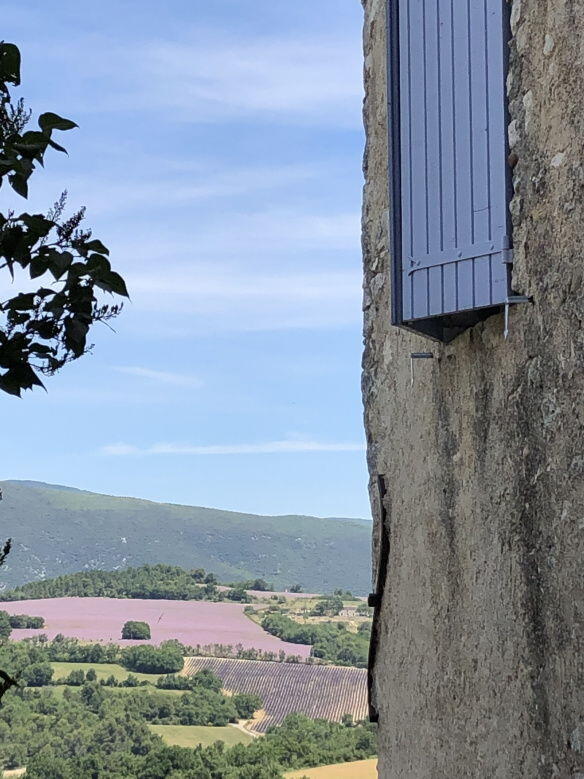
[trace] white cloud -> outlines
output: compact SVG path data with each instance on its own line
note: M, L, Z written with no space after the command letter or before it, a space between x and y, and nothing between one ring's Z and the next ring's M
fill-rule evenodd
M120 373L146 379L154 382L176 386L198 388L202 387L202 381L196 377L179 373L162 371L136 366L115 366L113 370Z
M243 455L293 453L326 452L359 452L365 450L365 445L361 443L332 443L297 439L259 443L247 444L208 445L198 446L169 443L161 443L146 447L139 447L123 443L118 443L105 446L100 450L102 454L113 456L152 455L198 456L213 455Z

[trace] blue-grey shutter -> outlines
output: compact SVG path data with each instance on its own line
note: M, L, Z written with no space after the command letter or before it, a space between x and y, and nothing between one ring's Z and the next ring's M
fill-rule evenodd
M397 27L392 40L399 50L396 62L398 89L393 90L399 127L399 144L397 155L401 171L399 196L401 256L401 320L406 322L503 304L508 295L510 250L506 129L506 15L504 0L388 0L398 6L390 15Z

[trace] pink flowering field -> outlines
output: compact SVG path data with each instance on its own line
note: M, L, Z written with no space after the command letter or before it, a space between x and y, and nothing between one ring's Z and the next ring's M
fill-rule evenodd
M62 598L31 600L0 603L0 609L12 614L24 614L44 617L45 627L39 630L25 629L13 629L10 639L17 640L43 634L51 640L58 633L83 640L116 643L126 646L137 643L160 644L163 640L174 639L191 646L212 644L241 645L245 648L277 653L282 650L289 655L310 656L310 646L285 642L267 633L243 613L244 605L235 603L216 603L200 601L185 601L66 597ZM121 641L122 624L129 620L145 621L150 625L152 637L150 641Z

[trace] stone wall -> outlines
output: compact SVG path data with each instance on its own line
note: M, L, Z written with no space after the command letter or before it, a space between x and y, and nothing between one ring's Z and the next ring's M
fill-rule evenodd
M385 512L391 538L391 554L382 607L379 649L374 671L374 695L380 714L380 776L414 779L584 777L584 380L583 277L584 269L584 10L581 0L513 0L511 62L508 84L511 116L510 141L518 161L514 169L514 290L534 298L534 303L512 309L509 339L503 340L503 315L496 314L444 347L389 325L390 293L386 127L386 33L384 0L364 0L366 176L363 216L365 354L362 368L372 505L375 517L374 560L382 521L377 492L377 475L386 476ZM431 349L436 358L416 363L416 383L411 387L409 353Z

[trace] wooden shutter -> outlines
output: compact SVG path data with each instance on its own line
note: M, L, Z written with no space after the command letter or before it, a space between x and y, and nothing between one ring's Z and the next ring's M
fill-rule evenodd
M390 54L391 160L393 183L394 256L398 267L394 278L397 324L433 318L453 315L501 305L509 295L510 232L509 227L509 176L506 135L506 91L507 13L504 0L389 0Z

